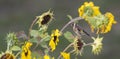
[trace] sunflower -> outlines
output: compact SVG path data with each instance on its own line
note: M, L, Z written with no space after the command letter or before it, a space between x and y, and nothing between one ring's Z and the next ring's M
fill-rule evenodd
M26 42L24 46L22 47L21 58L22 59L33 59L31 57L31 53L30 48L32 45L32 43L30 42Z
M49 44L49 45L51 48L53 52L56 48L57 44L59 41L59 37L61 34L59 30L57 28L54 32L53 30L53 34L52 32L51 37Z
M74 46L74 51L77 55L80 54L81 55L83 48L84 42L81 40L77 38L79 37L76 37L74 43L73 48Z
M37 16L37 22L36 22L39 26L48 25L49 22L52 21L53 17L53 12L51 12L50 10L46 12L39 16Z
M70 59L70 54L65 52L61 52L61 56L62 55L64 59Z
M8 51L7 51L4 53L0 54L0 59L16 59L16 58L12 52Z

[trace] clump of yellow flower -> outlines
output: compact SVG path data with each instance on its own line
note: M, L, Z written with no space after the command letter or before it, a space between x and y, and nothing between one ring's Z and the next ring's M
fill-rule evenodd
M92 37L92 38L94 41L92 47L92 52L95 54L99 54L101 51L103 43L102 45L102 43L103 37L100 38L99 36L96 38Z
M92 2L87 3L89 2L85 2L84 5L83 5L78 9L79 15L79 16L84 18L88 23L90 26L92 32L94 32L96 30L97 35L99 33L106 33L110 31L112 26L112 24L116 24L116 20L115 22L114 17L112 14L113 13L107 12L105 15L101 14L101 13L98 6L94 6L94 3Z
M30 48L32 45L32 43L30 42L26 42L24 46L22 47L21 58L22 59L33 59L31 57L31 53Z
M79 15L80 16L84 18L86 18L88 16L96 16L101 14L100 10L99 12L99 7L98 6L94 6L94 3L92 2L85 2L84 5L83 5L78 9Z
M112 13L108 12L104 15L101 16L103 17L99 16L102 18L95 19L91 19L95 21L93 22L96 24L93 24L92 20L91 23L89 20L89 23L93 32L94 32L95 28L97 31L96 33L108 33L111 29L112 25L117 23L114 19L114 15L113 17Z
M64 59L70 59L70 54L65 52L61 52L61 56L62 55Z
M56 31L55 29L51 35L51 38L49 44L50 48L51 46L51 51L54 51L56 48L57 44L59 41L59 37L61 34L59 30L57 28Z

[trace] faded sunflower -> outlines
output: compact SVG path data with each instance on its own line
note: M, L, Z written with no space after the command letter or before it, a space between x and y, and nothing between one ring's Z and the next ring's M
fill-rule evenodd
M46 12L39 16L37 16L37 22L36 23L40 26L47 25L53 18L53 12L52 12L49 10L50 11Z
M80 6L79 10L78 8L79 16L80 16L84 18L88 17L87 16L91 17L92 16L96 16L101 14L101 13L98 6L94 6L94 3L92 2L86 2L81 6Z
M70 54L65 52L61 52L61 56L62 55L64 59L70 59Z
M59 41L59 37L61 34L59 30L57 28L56 31L55 29L51 35L51 38L49 44L50 48L51 46L51 51L54 51L56 48L57 44Z
M99 36L96 38L92 37L92 38L94 41L92 47L92 52L95 54L99 54L101 51L103 43L102 45L102 43L103 37L100 38Z
M76 37L74 43L73 48L74 46L74 50L77 55L79 54L82 55L81 53L82 53L84 42L83 42L79 39L77 38L79 37Z
M22 47L21 58L22 59L33 59L31 57L31 53L30 48L32 45L32 43L30 42L26 42L24 46Z

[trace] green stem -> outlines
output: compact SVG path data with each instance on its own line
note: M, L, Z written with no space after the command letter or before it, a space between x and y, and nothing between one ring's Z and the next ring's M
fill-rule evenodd
M16 59L21 52L20 50L16 55L16 57L15 55Z
M11 39L8 43L7 41L7 51L11 50L10 49L10 45L12 44L11 41L12 41Z
M38 18L37 19L36 17L30 26L28 35L28 39L30 39L30 33L32 29L33 25L34 25Z

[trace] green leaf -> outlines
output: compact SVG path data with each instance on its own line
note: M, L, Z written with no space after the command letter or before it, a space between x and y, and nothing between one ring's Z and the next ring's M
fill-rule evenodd
M70 42L74 42L74 37L72 33L68 31L64 33L64 37Z
M10 49L13 51L20 51L22 49L18 46L14 46Z
M45 41L49 41L50 40L50 36L48 34L46 37L41 40Z
M38 43L38 40L34 38L33 38L29 40L31 41L29 42Z
M36 30L31 30L30 35L34 37L37 37L41 34L38 33L40 32Z
M47 47L47 43L45 42L41 42L40 46L43 48L46 48Z

